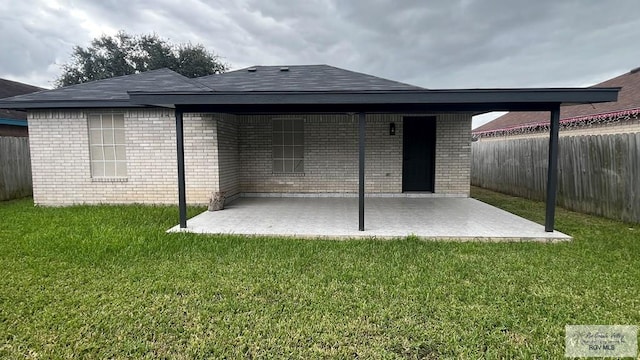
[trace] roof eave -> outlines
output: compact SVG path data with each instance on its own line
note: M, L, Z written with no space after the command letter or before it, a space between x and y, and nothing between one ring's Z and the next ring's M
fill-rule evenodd
M0 100L0 108L27 111L25 110L44 109L71 108L102 108L127 107L136 108L148 106L149 105L135 104L128 100L63 100L41 101L28 101L24 100L22 101L4 102Z
M620 88L568 88L564 89L474 89L452 90L405 90L383 91L325 91L303 92L144 92L132 91L128 93L133 104L215 105L246 105L289 104L293 105L310 104L475 104L500 103L504 104L515 103L551 103L555 104L570 103L591 103L616 101Z
M549 106L566 103L592 103L616 101L620 88L537 88L533 89L469 89L447 90L401 90L379 91L316 91L302 92L298 91L240 92L218 92L212 91L190 92L152 92L128 91L129 99L103 100L82 100L0 101L0 108L20 110L64 108L84 108L145 107L152 106L173 107L173 105L193 105L226 107L257 106L275 107L312 105L318 107L337 105L343 108L365 108L369 106L392 109L402 106L425 109L430 108L447 109L458 106L470 111L531 110L548 108Z

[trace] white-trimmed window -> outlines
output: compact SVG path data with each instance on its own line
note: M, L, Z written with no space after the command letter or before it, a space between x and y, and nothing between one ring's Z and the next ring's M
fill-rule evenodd
M89 139L91 166L91 174L92 178L127 178L125 130L124 123L124 115L121 113L106 113L104 114L89 114L88 119Z
M272 151L273 173L296 174L304 174L304 119L272 119Z

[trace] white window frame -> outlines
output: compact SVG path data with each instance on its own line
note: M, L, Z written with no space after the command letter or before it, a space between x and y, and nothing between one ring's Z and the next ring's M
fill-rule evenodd
M106 112L102 113L87 113L87 121L89 150L91 173L91 178L98 181L111 180L126 180L128 176L127 162L126 157L126 145L125 120L124 113L112 112Z
M304 129L304 118L273 118L271 135L272 141L272 174L298 175L304 175L305 148Z

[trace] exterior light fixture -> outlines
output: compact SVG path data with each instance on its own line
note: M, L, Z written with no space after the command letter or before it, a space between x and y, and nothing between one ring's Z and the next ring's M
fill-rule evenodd
M389 128L389 135L395 135L396 133L396 128L395 123L391 122L393 123L390 123Z

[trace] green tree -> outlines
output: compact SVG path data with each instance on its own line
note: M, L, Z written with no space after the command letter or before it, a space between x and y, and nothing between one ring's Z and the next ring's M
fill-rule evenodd
M114 36L103 35L94 39L88 47L75 46L70 61L62 66L63 73L55 81L56 86L60 87L118 76L132 74L166 67L188 77L198 77L228 71L228 65L220 60L219 56L207 50L200 44L173 44L155 34L133 36L121 31Z

